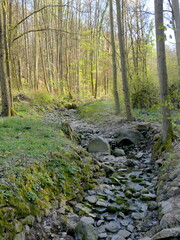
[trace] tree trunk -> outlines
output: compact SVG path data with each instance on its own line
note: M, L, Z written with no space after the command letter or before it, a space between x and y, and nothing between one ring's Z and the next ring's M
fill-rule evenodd
M111 35L111 39L112 55L113 72L113 88L114 98L115 102L116 114L119 114L120 112L120 106L118 93L117 86L117 73L116 56L116 52L115 45L114 32L113 15L113 11L112 0L109 0L109 5L110 21Z
M171 143L173 134L171 121L171 117L170 110L168 104L168 84L167 69L166 65L165 46L165 41L163 17L163 1L161 0L154 0L155 8L155 16L156 34L157 54L158 75L159 80L160 92L161 105L163 121L162 132L163 141L164 143L169 142Z
M4 63L4 54L5 48L4 50L3 36L3 32L2 19L1 8L0 10L0 79L1 89L2 105L2 109L1 116L11 116L11 103L9 93L8 83L7 83L5 74Z
M130 103L129 91L127 75L126 61L125 50L124 43L124 39L122 23L121 18L122 20L120 4L120 0L116 0L117 14L118 32L119 41L119 45L121 60L121 65L122 77L123 89L124 99L126 111L126 116L128 120L131 120L132 118Z
M174 33L175 31L176 47L176 51L178 66L178 70L179 80L180 78L180 15L179 0L172 0L173 16L173 17L175 21L175 29Z

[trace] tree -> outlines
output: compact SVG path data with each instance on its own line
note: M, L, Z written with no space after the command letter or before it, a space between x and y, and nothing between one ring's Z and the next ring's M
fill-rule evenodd
M114 35L114 31L113 14L113 7L112 0L109 0L109 8L110 20L111 36L111 41L112 53L112 57L113 73L113 89L115 104L116 110L116 114L119 114L120 112L120 106L118 93L117 86L117 73L116 56L116 51Z
M3 33L2 16L2 12L0 8L0 79L1 89L2 105L2 109L1 116L5 117L6 116L11 116L11 103L9 94L9 90L7 81L5 73L4 64L4 54L5 52L3 38L4 40Z
M155 17L156 35L157 55L158 76L159 80L160 93L161 105L163 121L162 130L162 139L163 143L167 143L171 145L173 134L171 119L171 115L170 110L168 104L168 84L167 69L166 65L165 44L164 26L163 15L163 1L161 0L154 0L155 8Z
M126 63L125 49L124 44L124 38L123 31L121 11L120 4L120 0L116 0L117 16L118 29L119 45L120 52L121 58L121 63L122 79L123 87L124 99L126 111L126 116L128 120L131 120L132 118L130 103L129 91L128 84L127 74Z
M174 23L175 27L175 31L176 47L176 51L178 66L178 70L179 78L180 80L180 13L179 0L172 0L172 7L173 13L173 17L175 24Z

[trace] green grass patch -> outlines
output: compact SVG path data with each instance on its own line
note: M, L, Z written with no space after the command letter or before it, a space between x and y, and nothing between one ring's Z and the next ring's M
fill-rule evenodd
M89 102L80 106L78 109L78 114L79 112L80 117L85 118L86 121L91 122L95 121L99 122L109 114L115 114L114 101L111 99L106 99L108 100L103 100L91 102Z
M12 166L18 161L23 161L23 159L32 161L37 160L41 160L42 158L46 158L46 156L49 152L53 150L58 152L62 150L67 143L70 144L67 139L63 137L63 134L59 126L50 124L46 124L32 119L24 118L15 117L11 118L4 118L0 119L0 129L1 133L0 138L0 164L4 165L4 161L11 161Z

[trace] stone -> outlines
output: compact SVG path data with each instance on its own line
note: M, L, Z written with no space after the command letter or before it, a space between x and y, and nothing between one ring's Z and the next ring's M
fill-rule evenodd
M130 232L134 232L133 231L135 227L134 226L130 224L130 225L127 226L127 230Z
M140 240L151 240L151 238L147 237L143 237L145 238L141 238Z
M113 236L111 240L125 240L125 238L116 234L117 235Z
M86 214L90 213L91 211L91 209L80 203L79 203L75 206L74 207L75 212L80 212L80 211L85 213Z
M140 143L140 142L143 138L143 136L140 131L133 129L128 129L123 127L115 134L116 140L116 144L117 146L132 145L132 144L136 145Z
M94 224L95 221L94 220L92 217L87 217L85 216L81 218L81 222L82 221L89 224Z
M77 225L75 229L75 233L78 239L81 240L97 240L98 238L98 231L90 224L86 223L82 221L80 221Z
M97 225L97 227L101 226L104 222L104 220L99 220L96 225Z
M107 205L109 204L105 201L106 200L100 199L96 202L96 206L105 207L109 206Z
M117 157L124 156L125 156L125 153L123 149L115 148L113 152L113 155Z
M151 127L151 123L149 122L142 122L138 124L134 127L139 131L148 131Z
M16 235L14 239L15 240L25 240L25 234L26 233L22 232L17 234Z
M21 220L22 224L24 225L28 225L33 226L33 225L35 221L35 217L31 215L30 215L25 218Z
M22 232L23 228L23 226L21 222L17 220L15 220L14 224L16 233Z
M126 239L127 238L131 235L131 232L130 232L126 230L121 230L116 234Z
M84 199L86 200L91 204L95 204L97 201L97 196L93 195L92 196L88 196Z
M139 220L144 218L145 216L145 214L143 213L137 213L135 212L131 214L131 217L136 220Z
M73 231L74 233L74 230L77 224L80 220L79 216L75 214L71 215L68 215L67 218L67 227L68 229Z
M119 232L118 231L120 228L120 224L119 223L115 221L111 221L111 222L105 225L106 230L113 233Z
M107 233L100 233L98 237L99 239L103 239L107 238L108 234L107 236Z
M94 139L90 141L90 144L89 142L87 149L88 147L88 152L93 153L109 153L110 155L110 146L108 142L104 139L101 137L98 137L94 138Z
M180 235L180 227L176 227L178 228L170 228L164 229L156 234L150 239L154 240L158 240L165 239L163 240L167 239L176 238L178 237L179 239Z

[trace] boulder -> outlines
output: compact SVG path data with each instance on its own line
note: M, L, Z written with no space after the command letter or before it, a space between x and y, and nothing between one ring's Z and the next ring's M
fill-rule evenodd
M170 228L164 229L156 234L150 239L154 240L163 240L177 238L179 239L180 237L180 227L176 227L178 228Z
M115 135L116 141L116 145L119 146L130 145L135 144L133 145L138 145L143 138L143 136L140 131L134 129L120 128L120 129Z
M151 123L149 122L142 122L138 124L134 127L139 131L148 131L151 127Z
M88 147L88 152L93 153L106 153L110 154L110 146L108 142L104 139L101 137L97 137L93 139L89 142L87 149Z
M92 225L87 223L83 221L80 221L77 225L75 229L75 231L76 235L79 240L97 240L98 238L98 232Z

